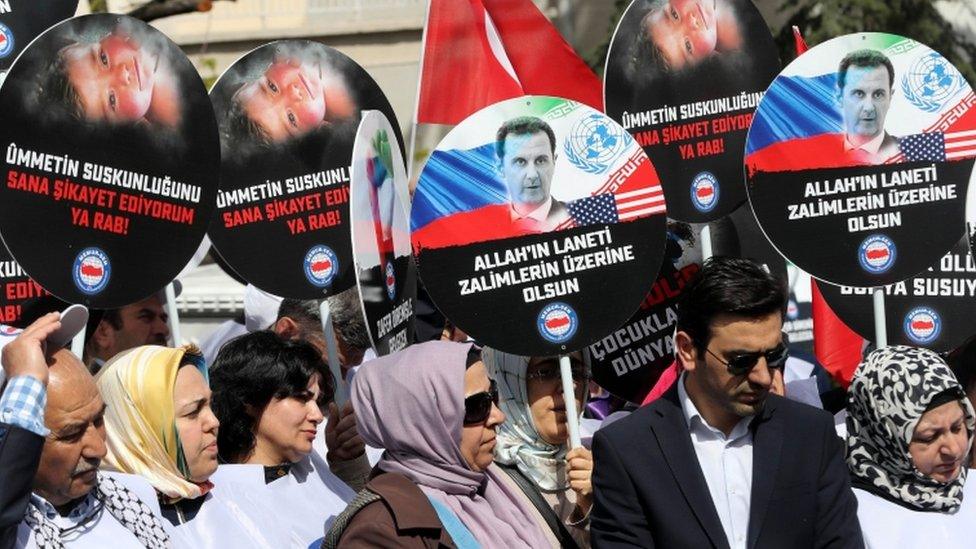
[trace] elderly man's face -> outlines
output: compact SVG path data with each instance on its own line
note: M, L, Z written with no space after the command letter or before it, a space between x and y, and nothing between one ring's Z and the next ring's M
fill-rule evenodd
M106 434L103 419L105 407L93 378L77 358L67 350L60 350L52 358L47 405L45 409L45 424L51 432L45 441L37 473L34 480L34 491L56 506L64 505L87 494L96 486L96 474L102 458L106 455Z
M866 142L878 136L884 129L885 118L890 105L892 89L889 84L889 75L886 67L883 65L875 67L864 67L850 66L847 71L845 84L841 92L841 99L844 127L849 139L856 145Z
M525 208L531 209L542 205L550 195L550 188L554 170L554 158L549 137L544 131L531 134L516 135L510 134L505 137L504 146L504 156L501 160L500 169L511 200L516 209Z
M97 357L107 361L123 351L142 345L155 345L166 346L170 333L167 314L160 299L156 294L139 302L122 307L119 311L119 316L121 323L121 328L117 329L107 320L102 320L93 336L101 347Z

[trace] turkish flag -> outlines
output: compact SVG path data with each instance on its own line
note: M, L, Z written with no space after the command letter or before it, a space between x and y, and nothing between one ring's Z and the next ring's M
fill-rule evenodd
M416 117L418 123L455 125L478 110L500 101L524 95L550 95L579 101L602 111L602 87L599 80L531 0L430 0L426 25L418 106Z

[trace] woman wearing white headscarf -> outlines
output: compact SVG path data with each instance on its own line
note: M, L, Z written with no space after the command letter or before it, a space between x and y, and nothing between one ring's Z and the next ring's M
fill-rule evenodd
M592 503L592 454L584 447L570 449L565 405L562 388L558 357L524 357L484 348L483 360L499 390L499 406L509 419L499 427L494 459L535 508L540 525L564 547L589 547L589 514ZM589 367L582 353L570 354L578 411L584 408L589 378Z
M973 409L962 388L944 361L933 351L903 346L893 346L874 351L858 366L849 391L847 460L858 505L858 515L867 548L913 547L972 548L976 537L976 486L967 485L967 460L975 427Z

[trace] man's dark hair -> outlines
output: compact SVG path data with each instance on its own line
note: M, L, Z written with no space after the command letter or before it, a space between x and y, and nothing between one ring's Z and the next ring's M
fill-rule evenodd
M505 140L508 135L530 135L543 132L548 136L551 147L551 152L555 155L556 141L556 137L551 127L544 121L538 117L530 116L524 116L508 120L501 126L497 132L496 139L496 154L499 160L503 160L505 151Z
M332 317L333 327L344 343L359 350L365 350L371 347L370 341L359 296L356 286L328 298ZM289 317L297 323L304 333L322 334L320 307L321 300L311 299L307 300L283 299L279 307L278 318Z
M893 65L887 56L878 50L868 49L862 49L847 54L840 63L838 70L838 89L843 90L846 83L846 76L848 68L852 66L864 68L872 68L882 66L886 68L888 73L889 87L893 87L894 77L894 70Z
M121 330L123 326L123 322L121 314L121 308L114 309L108 309L104 310L101 321L108 323L113 328L116 330Z
M221 425L218 435L218 444L221 460L228 463L239 463L249 456L256 444L255 431L258 420L273 398L301 397L307 389L309 381L315 373L320 375L320 396L317 402L322 409L333 399L334 383L331 375L316 349L310 344L301 340L285 340L268 330L243 335L228 342L221 349L210 370L210 379L212 390L212 408Z
M703 262L701 269L685 288L679 300L677 330L686 332L693 340L698 351L703 353L711 338L711 324L715 317L724 314L753 318L759 318L775 313L785 316L786 306L786 291L781 281L754 262L746 259L726 257L713 257Z

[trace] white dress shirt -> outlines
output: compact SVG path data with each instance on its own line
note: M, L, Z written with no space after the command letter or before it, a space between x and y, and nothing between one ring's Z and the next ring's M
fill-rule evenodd
M963 500L959 510L954 514L914 511L858 488L852 489L858 501L857 512L865 543L866 549L911 548L967 549L974 547L976 535L976 483L974 475L976 471L971 468L963 492Z
M688 425L692 443L709 490L710 495L731 549L745 549L748 535L752 481L753 449L753 436L749 426L753 416L745 417L739 421L728 436L705 421L685 390L685 375L683 372L678 381L678 393L684 415Z

